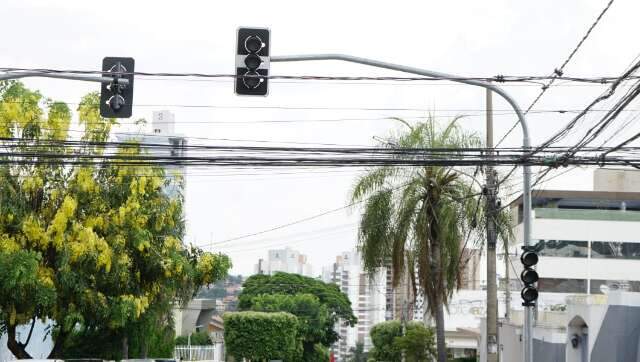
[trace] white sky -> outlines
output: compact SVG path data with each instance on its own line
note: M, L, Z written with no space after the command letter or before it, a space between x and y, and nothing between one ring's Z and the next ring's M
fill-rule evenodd
M475 1L261 1L66 1L4 0L0 3L2 41L0 45L0 67L25 67L97 70L104 56L134 56L137 71L172 72L233 73L236 29L240 25L272 28L271 55L336 52L344 53L467 76L522 75L547 75L563 61L607 2L603 0ZM351 84L324 82L271 83L269 97L247 98L234 96L232 80L202 81L139 80L135 83L134 116L150 119L152 110L168 109L176 114L176 131L192 137L371 145L373 136L384 136L399 127L393 121L373 119L389 116L425 116L429 110L442 117L463 114L473 115L462 121L465 127L484 133L484 89L438 82L415 84ZM357 170L333 172L292 170L268 171L210 169L191 172L187 182L188 242L206 244L266 229L345 205ZM235 266L233 272L247 274L269 248L289 245L309 255L317 273L340 252L355 247L357 214L341 211L284 229L225 244L225 248L213 248L230 254ZM567 76L611 76L620 74L639 53L637 20L640 4L637 0L617 0L565 71ZM398 75L402 74L335 62L272 63L272 75ZM550 89L534 110L581 109L604 89L599 86L561 86ZM98 89L97 84L42 79L24 81L50 98L76 103L84 93ZM542 113L528 116L534 144L542 141L571 118L568 114ZM546 188L591 188L591 171L575 171L545 184ZM425 111L297 110L233 108L248 106L380 108L411 108ZM538 86L504 86L525 109L539 91ZM367 118L360 121L242 124L252 120L311 120L315 119ZM512 114L495 115L496 141L516 120ZM504 144L512 147L522 144L519 128ZM635 121L618 136L620 140L638 131ZM494 97L495 110L510 110L506 103ZM213 107L186 108L167 105L208 105ZM596 121L596 114L586 121ZM629 108L639 109L637 102Z

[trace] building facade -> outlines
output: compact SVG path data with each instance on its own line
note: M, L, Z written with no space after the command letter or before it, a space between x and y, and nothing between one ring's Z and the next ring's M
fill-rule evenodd
M564 362L614 361L624 362L640 361L640 293L616 290L601 294L590 295L582 294L565 297L565 306L562 310L550 311L539 311L533 330L533 361ZM500 338L499 345L500 361L522 361L523 351L522 331L523 319L522 310L513 311L513 316L510 320L501 322L498 329ZM480 361L486 361L485 349L486 337L483 319L482 326L482 337L480 355Z
M254 266L254 274L266 274L271 275L277 272L282 272L299 274L304 276L313 277L313 269L308 260L307 256L293 249L287 247L283 249L279 249L269 250L267 259L259 259L258 263Z
M347 361L352 349L359 343L363 343L365 352L372 348L372 342L369 334L370 330L375 324L385 321L385 316L387 301L386 269L381 269L377 275L371 279L363 269L360 256L356 251L349 251L336 257L336 262L330 266L323 268L322 277L324 282L337 284L341 291L346 294L351 302L354 313L358 319L358 323L353 327L346 326L341 320L336 327L340 339L331 349L337 361Z
M640 171L599 169L594 171L593 190L584 191L568 190L532 190L532 244L538 247L540 257L536 268L540 278L538 284L539 294L534 332L534 360L557 361L638 361L638 344L640 321L636 315L640 304L640 273L635 272L640 266L640 238L637 231L640 226ZM515 245L511 248L510 283L514 295L510 303L501 303L501 309L511 311L510 315L499 322L499 342L502 361L508 361L522 353L522 310L519 292L521 286L518 278L522 268L519 258L523 239L523 213L522 196L510 205L515 225ZM484 337L480 344L480 355L483 362L485 342Z
M640 193L635 186L640 186L639 171L605 170L594 172L594 191L584 191L532 190L533 215L532 226L532 243L538 247L540 258L537 268L540 278L538 285L540 293L539 304L542 308L564 303L564 298L569 294L603 294L610 290L640 291L640 273L629 272L640 268L640 237L638 233L640 226ZM518 198L512 205L512 212L518 223L516 230L517 244L522 245L522 199ZM519 261L515 264L518 274L521 269Z

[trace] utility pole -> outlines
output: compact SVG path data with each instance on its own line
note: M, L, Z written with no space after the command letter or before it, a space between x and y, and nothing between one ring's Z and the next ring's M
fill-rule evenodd
M510 256L508 247L505 247L504 253L505 271L505 319L510 321L511 314L511 310L510 306L511 306L510 283Z
M406 334L407 312L407 302L406 297L403 297L402 315L401 318L402 332L402 336L405 336ZM402 348L401 355L401 361L404 362L406 361L406 351Z
M497 189L495 177L495 171L492 166L487 166L486 171L486 206L485 210L486 216L487 256L487 308L486 310L487 362L498 362L497 345L497 296L496 273L496 242L497 238L496 231L496 215ZM486 89L486 146L492 156L493 152L489 149L493 148L493 115L492 90Z

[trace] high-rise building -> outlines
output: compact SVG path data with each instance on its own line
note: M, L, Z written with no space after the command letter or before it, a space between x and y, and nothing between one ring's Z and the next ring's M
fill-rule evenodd
M279 249L269 250L267 259L259 259L258 263L254 266L254 274L273 274L276 272L280 272L293 273L311 277L313 276L313 269L311 265L308 261L307 256L293 249L287 247L284 249Z
M355 347L357 343L363 343L365 352L373 348L369 333L371 328L376 324L385 321L387 287L386 278L386 269L381 269L375 277L370 277L363 269L360 256L356 251L342 253L331 266L323 268L322 277L325 282L334 283L339 286L340 290L347 295L350 301L358 322L354 327L349 327L341 320L335 328L340 338L332 348L334 355L338 361L346 361L350 353L350 349Z

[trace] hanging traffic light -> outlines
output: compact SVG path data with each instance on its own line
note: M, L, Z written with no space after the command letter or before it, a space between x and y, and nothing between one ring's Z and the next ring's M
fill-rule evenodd
M524 250L520 258L524 268L520 276L522 283L523 281L524 286L521 292L521 296L523 300L522 305L527 307L531 306L535 306L535 303L538 298L538 291L535 285L539 279L539 275L533 268L538 262L538 256L535 249L528 247L523 247Z
M235 93L241 95L259 95L263 96L267 95L268 91L269 59L269 50L270 30L263 28L239 28L237 35L236 70Z
M110 83L102 83L100 99L100 116L108 118L129 118L132 114L133 87L134 75L133 76L135 62L133 58L109 57L103 58L102 68L103 76L112 77L113 81ZM117 79L128 79L128 85L120 84Z

